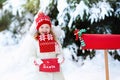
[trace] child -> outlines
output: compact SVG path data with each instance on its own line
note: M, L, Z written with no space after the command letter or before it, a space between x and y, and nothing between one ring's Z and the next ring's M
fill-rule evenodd
M39 12L36 17L34 23L34 24L35 25L31 26L36 28L34 29L36 30L32 30L32 28L31 28L31 32L32 31L34 32L32 33L33 37L35 40L35 44L32 46L36 46L34 47L35 49L35 53L33 53L37 55L35 57L37 58L34 58L34 63L36 67L37 67L39 71L39 75L40 79L38 80L64 80L64 77L60 67L60 64L62 64L64 60L63 56L62 55L61 45L60 44L55 36L55 35L52 30L52 27L51 22L49 16L45 15L43 12Z

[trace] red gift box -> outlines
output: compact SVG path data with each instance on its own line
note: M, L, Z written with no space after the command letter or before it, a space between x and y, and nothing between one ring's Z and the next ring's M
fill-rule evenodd
M60 64L58 63L58 59L57 58L54 58L50 59L42 59L43 63L39 66L39 71L46 72L59 72L60 70Z
M55 52L55 41L52 35L53 34L42 34L44 35L40 35L38 39L39 40L39 44L40 52Z

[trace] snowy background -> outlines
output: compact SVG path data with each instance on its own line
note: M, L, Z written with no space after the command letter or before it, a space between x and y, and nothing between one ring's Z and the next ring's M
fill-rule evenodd
M12 33L6 30L1 32L0 33L0 80L35 80L39 80L39 76L34 68L33 64L32 63L29 59L32 57L28 55L24 52L23 54L22 48L23 44L24 46L28 47L27 46L22 43L22 41L27 42L30 40L29 39L27 35L23 36L25 37L21 39L23 40L16 39L16 40L11 37ZM105 67L104 58L104 54L103 50L96 50L96 55L91 61L88 57L87 59L83 61L79 56L78 58L78 62L73 61L71 55L74 54L70 52L68 48L65 48L63 49L64 53L65 61L61 66L66 80L105 80ZM120 80L120 75L119 77L120 72L119 67L120 69L120 62L117 62L119 61L113 59L110 55L108 55L109 67L109 72L110 80ZM91 23L93 23L93 22L104 18L105 15L107 16L112 12L110 11L113 11L107 3L106 4L104 3L107 7L108 14L105 10L103 10L103 12L99 18L98 20L98 18L97 14L99 14L99 11L98 9L96 13L95 12L96 16L94 14L89 17L90 20L91 18ZM25 1L21 0L21 3L18 2L20 1L14 0L8 0L11 5L12 3L14 8L13 13L15 14L16 10L19 9L21 10L19 6ZM78 16L76 15L80 15L81 18L83 18L83 13L78 14L77 9L73 14L71 10L71 15L73 15L69 23L69 27L71 27L72 21ZM58 8L60 12L62 12L67 5L65 1L63 0L59 0L59 3ZM82 4L83 8L82 9L86 11L86 14L88 14L88 8L85 4L81 2L79 5L81 6ZM94 13L94 9L95 8L94 6L91 10L91 13ZM47 5L43 4L45 6L40 9L44 10ZM21 41L20 42L19 44L15 44L17 40ZM61 8L61 2L65 4ZM59 12L58 18L59 18L62 13L60 13ZM59 22L63 23L62 22L62 17ZM102 3L98 3L99 6ZM7 6L4 7L7 8ZM102 7L104 6L100 6ZM101 8L103 9L105 8ZM106 14L104 15L102 14ZM79 6L78 7L79 9Z

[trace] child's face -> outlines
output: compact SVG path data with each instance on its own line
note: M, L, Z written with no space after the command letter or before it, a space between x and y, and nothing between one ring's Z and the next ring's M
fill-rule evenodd
M48 24L44 24L40 26L42 27L39 28L39 33L41 34L50 33L50 26Z

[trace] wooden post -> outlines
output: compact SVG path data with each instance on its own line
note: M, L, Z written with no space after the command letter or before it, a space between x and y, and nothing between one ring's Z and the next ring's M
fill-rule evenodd
M105 64L105 70L106 76L106 80L109 80L109 72L108 59L108 54L107 50L104 50L104 54Z

